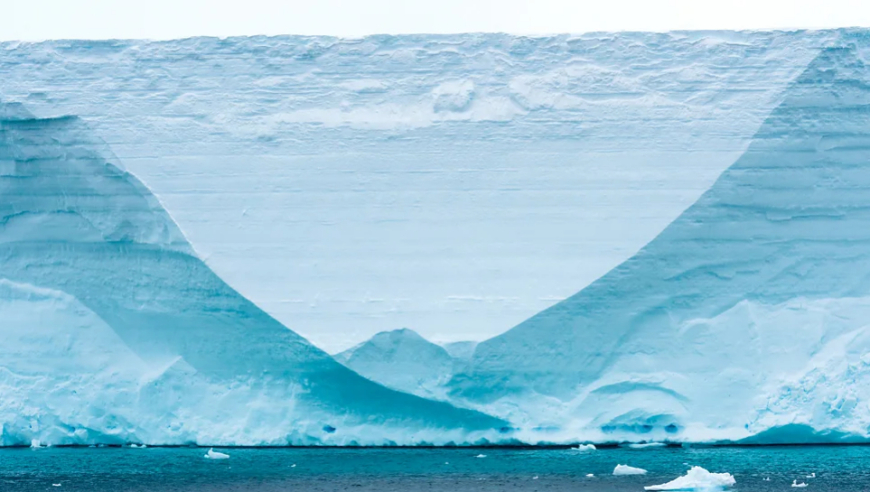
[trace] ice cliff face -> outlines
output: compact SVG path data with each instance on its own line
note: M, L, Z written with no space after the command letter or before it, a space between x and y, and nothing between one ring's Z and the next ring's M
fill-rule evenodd
M0 106L0 444L119 442L230 444L415 444L520 438L526 441L710 440L801 441L866 440L870 434L870 344L868 340L870 195L870 73L865 30L823 32L620 34L527 38L497 35L377 37L355 40L286 37L220 40L0 43L0 96L21 103ZM347 369L271 316L334 351L357 343L385 325L419 327L426 336L448 330L444 339L490 336L581 288L580 292L489 341L440 348L406 332L381 335L341 355L344 364L386 386L451 402L437 403L384 388Z
M484 415L392 391L356 375L266 314L224 283L198 257L161 204L138 179L113 163L105 145L91 138L87 128L77 117L38 119L16 104L0 105L0 335L0 445L27 444L33 439L55 444L143 442L153 444L362 444L471 442L494 434L504 423Z
M842 46L823 50L786 90L781 103L765 120L742 157L724 172L705 194L635 255L575 295L477 347L469 371L451 381L454 395L522 423L529 428L548 429L553 438L568 436L602 440L616 439L737 440L758 434L761 441L865 439L870 437L870 346L867 342L870 326L870 80L865 34L843 40Z
M484 340L571 295L635 253L704 192L718 175L739 157L784 90L822 48L837 43L838 31L786 32L596 33L534 37L495 34L376 36L359 39L290 36L217 39L14 42L0 43L0 99L24 103L39 118L77 115L162 202L209 267L237 291L296 332L330 353L342 351L389 327L409 326L430 340Z

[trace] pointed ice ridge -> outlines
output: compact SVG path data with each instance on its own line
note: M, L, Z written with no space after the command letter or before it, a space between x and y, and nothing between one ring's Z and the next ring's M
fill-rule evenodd
M220 444L356 443L361 444L475 442L505 423L485 415L390 390L357 375L266 314L223 282L198 257L156 197L140 181L108 159L105 145L91 138L85 125L75 117L36 119L19 105L0 104L0 310L4 343L0 345L0 392L0 445L21 444L36 438L49 443L118 443L177 444L193 442Z
M849 397L865 403L834 412L821 407L823 397L789 405L782 401L804 397L775 389L791 380L818 349L841 334L864 327L870 314L870 71L855 44L866 45L866 39L858 35L842 47L823 50L787 90L780 105L766 119L743 156L725 171L710 189L638 253L572 297L532 317L506 333L478 345L468 372L452 380L453 395L491 410L523 408L526 424L556 423L574 438L676 439L691 440L737 439L784 424L801 423L822 431L853 430L867 437L869 391L853 388ZM841 379L828 383L842 389L846 383Z
M397 330L378 333L370 339L335 356L336 360L367 378L393 389L421 396L440 399L445 398L444 386L463 362L450 355L446 349L427 340L412 330L404 328Z

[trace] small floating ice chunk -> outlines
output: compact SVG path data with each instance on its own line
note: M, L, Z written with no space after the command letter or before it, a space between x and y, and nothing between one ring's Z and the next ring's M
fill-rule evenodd
M33 439L32 438L30 447L33 449L39 449L43 447L40 440L38 439Z
M796 488L804 488L808 486L806 483L798 483L797 480L793 480L793 482L791 485L791 487Z
M571 450L580 451L593 451L597 449L595 445L591 444L580 444L575 448L571 448Z
M766 477L762 480L764 481L768 481L768 482L770 481L770 477Z
M219 452L214 451L211 447L206 454L205 453L204 458L209 459L213 459L217 460L222 459L228 459L230 456L227 454Z
M594 476L594 474L590 473L585 476L588 478L593 478Z
M484 454L480 454L475 457L477 458L484 458L488 457Z
M813 472L811 474L806 476L805 478L816 478L816 474L817 473Z
M632 475L639 475L646 474L647 470L626 465L618 464L613 471L613 475L617 476Z
M669 491L706 490L724 488L735 484L736 482L733 476L729 473L712 473L702 467L694 466L684 475L664 484L643 487L645 490L658 491Z
M53 483L52 486L55 487L61 487L61 483Z
M628 445L629 448L634 449L643 449L650 448L663 447L667 445L665 443L657 442L651 442L649 443L633 443Z
M291 468L295 468L296 466L296 464L292 464L291 467Z
M147 447L145 444L138 445L134 443L131 443L129 447L135 449L143 449Z
M533 476L532 479L534 480L538 480L539 477L536 475L537 476Z

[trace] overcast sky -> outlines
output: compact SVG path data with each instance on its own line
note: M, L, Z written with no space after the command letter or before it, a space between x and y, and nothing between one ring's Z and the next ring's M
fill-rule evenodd
M289 34L355 36L372 34L484 32L507 32L521 34L576 33L594 31L642 30L816 28L870 26L870 0L480 0L235 0L161 0L139 1L93 0L0 0L0 40L89 39L134 38L167 39L204 35L221 36L266 34Z

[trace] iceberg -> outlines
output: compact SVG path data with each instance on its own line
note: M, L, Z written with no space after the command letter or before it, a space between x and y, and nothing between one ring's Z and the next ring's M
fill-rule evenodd
M684 475L664 484L643 487L645 490L660 491L712 490L724 488L734 485L736 481L730 473L712 473L701 467L694 466Z
M218 460L229 459L230 457L228 454L214 451L211 447L204 456L204 458L214 460Z
M640 475L646 474L647 470L640 468L634 467L627 465L618 464L615 468L612 474L615 476Z
M220 279L200 258L154 193L118 163L104 142L94 139L88 126L77 117L36 118L20 104L0 104L0 315L4 343L0 347L0 430L0 446L32 443L67 444L207 444L226 445L467 443L497 439L505 422L487 415L391 390L357 375L255 306Z
M736 441L757 436L756 442L838 442L870 439L866 422L870 421L870 288L867 245L870 241L870 170L867 159L870 148L870 71L866 35L846 32L836 45L823 50L786 89L743 153L702 196L638 252L573 296L532 317L507 332L478 344L466 374L457 374L449 384L453 399L510 419L514 424L531 430L547 424L554 435L577 440L711 442ZM525 439L536 439L530 430Z
M571 450L582 451L593 451L597 449L595 445L591 444L580 444L576 447L571 449Z

